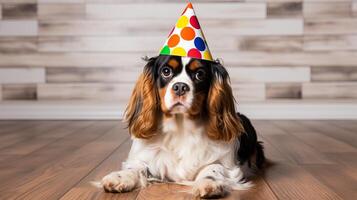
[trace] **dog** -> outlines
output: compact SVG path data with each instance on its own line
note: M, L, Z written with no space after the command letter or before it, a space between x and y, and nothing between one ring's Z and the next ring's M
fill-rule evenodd
M257 141L256 131L248 118L235 110L235 100L233 96L227 71L219 61L210 61L185 57L165 55L145 59L147 63L135 86L124 116L133 142L127 159L122 165L122 170L113 172L105 176L101 181L101 185L106 192L126 192L146 186L150 180L159 180L192 186L194 194L201 198L222 197L232 190L248 189L251 185L247 178L251 174L262 168L265 160L262 143ZM248 171L244 172L245 167Z

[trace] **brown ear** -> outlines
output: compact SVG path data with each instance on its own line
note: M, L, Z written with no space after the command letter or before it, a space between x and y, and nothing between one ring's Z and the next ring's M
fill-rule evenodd
M142 138L147 139L152 137L157 133L159 117L158 94L153 75L153 71L154 63L156 58L150 58L142 73L137 81L133 91L128 105L126 109L124 119L128 124L129 132L134 136L138 138Z
M213 75L207 103L208 103L208 124L207 133L210 138L216 140L231 141L239 136L244 130L240 120L235 110L235 102L229 82L229 77L227 72L223 66L217 62L212 65L212 71Z

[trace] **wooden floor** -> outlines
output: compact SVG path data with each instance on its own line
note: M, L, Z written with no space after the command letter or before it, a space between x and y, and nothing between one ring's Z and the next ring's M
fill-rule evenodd
M121 123L117 121L0 121L0 199L34 199L38 200L67 199L190 199L194 197L188 193L189 188L179 186L172 184L162 184L150 186L144 190L121 194L108 194L91 186L90 181L99 180L106 174L119 168L121 162L125 159L130 147L129 136ZM251 200L290 199L357 199L357 121L253 121L264 144L267 158L272 161L272 165L260 176L255 181L255 188L247 191L232 192L226 199L247 199Z

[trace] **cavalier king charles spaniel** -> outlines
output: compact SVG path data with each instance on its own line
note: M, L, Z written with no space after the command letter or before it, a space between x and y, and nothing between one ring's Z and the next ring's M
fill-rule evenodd
M133 142L127 159L122 165L122 170L113 172L104 177L100 184L106 192L127 192L137 188L145 187L150 181L163 181L192 186L194 195L205 198L224 196L230 190L246 189L251 185L246 178L255 171L262 168L265 160L262 144L257 141L257 135L249 119L235 110L235 102L229 80L229 76L225 68L217 61L209 61L185 57L160 55L149 59L133 90L131 98L126 110L125 117Z

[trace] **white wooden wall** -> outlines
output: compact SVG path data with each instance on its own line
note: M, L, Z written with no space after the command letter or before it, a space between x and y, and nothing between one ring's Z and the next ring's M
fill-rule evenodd
M143 0L0 0L0 103L0 108L7 109L0 114L0 119L11 115L10 107L17 108L23 106L33 108L43 105L49 110L58 105L67 106L71 104L88 105L87 109L94 108L98 105L112 105L121 112L128 100L134 83L144 65L140 57L157 55L160 48L185 5L185 1ZM225 65L230 73L235 96L243 110L255 116L271 116L263 111L251 110L256 105L268 106L272 110L271 104L283 106L287 103L290 107L283 108L293 111L300 105L306 105L312 102L318 113L317 106L328 102L327 109L332 105L357 105L357 0L237 0L218 1L210 0L193 1L195 9L214 57L223 59Z

